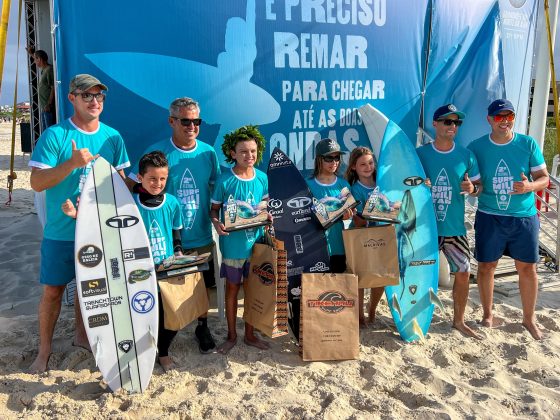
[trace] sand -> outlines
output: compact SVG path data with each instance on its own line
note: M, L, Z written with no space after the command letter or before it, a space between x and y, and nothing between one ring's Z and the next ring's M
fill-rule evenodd
M0 373L0 418L113 418L117 419L252 418L280 419L303 418L551 418L560 418L560 286L550 287L539 293L536 318L546 334L541 342L534 341L522 327L519 296L507 297L495 294L495 314L506 319L506 324L496 329L480 329L475 322L481 315L476 285L471 286L471 297L466 313L467 323L485 336L482 341L466 338L450 327L452 312L451 291L443 289L440 293L446 311L436 313L429 335L420 343L406 344L396 335L385 299L380 303L376 324L360 333L361 350L359 359L350 361L303 363L290 336L273 340L270 351L259 351L240 342L227 356L217 354L201 355L193 338L194 324L179 333L170 350L178 365L177 371L166 373L156 364L149 389L141 395L112 393L103 387L91 353L71 345L73 330L73 308L64 306L55 331L53 352L47 373L39 375L24 373L36 355L38 340L36 312L41 290L38 280L39 254L41 231L33 206L33 194L29 186L28 155L22 156L18 145L15 158L17 177L11 207L5 207L11 126L3 123L0 127ZM209 320L210 328L219 343L226 338L226 323L218 317L214 301ZM541 279L556 280L557 274L547 274L539 267ZM238 321L238 333L242 334L242 322ZM515 276L501 282L516 282Z

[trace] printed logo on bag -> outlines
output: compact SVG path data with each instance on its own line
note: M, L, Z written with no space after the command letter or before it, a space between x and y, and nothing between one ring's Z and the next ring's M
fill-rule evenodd
M127 353L131 350L133 345L133 341L131 340L123 340L118 343L118 348L125 353Z
M316 300L311 300L311 299L307 301L307 306L311 308L318 308L324 312L329 313L338 313L347 308L353 308L355 305L355 299L347 299L342 293L335 291L327 291L320 294Z
M141 314L148 313L154 308L155 304L155 298L150 292L146 291L140 291L135 294L132 298L131 302L131 306L134 311Z
M296 209L298 209L306 207L310 205L312 201L309 197L297 197L290 199L287 203L288 207Z
M274 273L274 269L272 264L268 262L265 262L258 266L253 267L253 272L259 279L264 285L270 285L274 282L275 278Z
M363 247L366 248L378 248L385 247L386 245L386 241L383 239L375 239L371 238L369 239L363 243Z
M119 265L118 258L111 258L110 260L111 266L111 270L113 279L119 279L120 277L120 270Z
M98 279L86 280L81 282L82 297L87 297L105 294L107 293L107 286L105 278L100 278Z
M150 258L149 248L147 247L141 247L139 248L130 249L124 250L122 252L123 260L125 261Z
M310 272L324 272L329 270L329 267L323 262L317 262L314 266L309 269Z
M109 317L108 313L103 313L94 315L88 317L88 324L89 328L94 328L107 325L109 324Z
M418 176L410 176L412 177L405 178L403 181L404 184L408 186L417 186L423 183L424 181L424 179L422 177Z
M81 265L89 268L97 266L101 262L103 254L101 250L94 245L86 245L78 251L78 255L77 257L78 261Z
M151 271L146 270L142 269L137 269L130 272L128 279L128 283L135 284L136 282L143 281L149 279L151 275Z
M135 225L140 221L137 217L129 215L119 215L106 220L106 225L110 227L122 229L120 228L127 228Z

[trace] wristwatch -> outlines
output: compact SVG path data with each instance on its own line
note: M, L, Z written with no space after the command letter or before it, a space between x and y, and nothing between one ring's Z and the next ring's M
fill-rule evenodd
M471 195L476 195L478 193L479 189L478 185L476 184L473 185L474 188L473 193L472 191Z

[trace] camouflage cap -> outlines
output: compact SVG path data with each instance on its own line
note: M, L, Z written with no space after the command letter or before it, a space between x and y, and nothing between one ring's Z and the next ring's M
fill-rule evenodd
M98 86L103 90L108 90L107 86L100 81L95 77L91 75L87 74L77 74L71 81L69 87L69 92L71 93L77 90L84 92L93 87Z

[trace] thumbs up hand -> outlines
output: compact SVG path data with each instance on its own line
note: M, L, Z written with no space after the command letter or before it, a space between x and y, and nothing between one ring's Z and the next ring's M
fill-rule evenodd
M515 181L513 184L513 190L510 194L522 194L533 191L532 186L532 184L528 179L524 173L525 172L521 172L520 181Z
M474 191L474 186L470 179L469 178L468 173L466 173L465 172L463 181L461 183L461 194L463 195L472 194Z
M72 154L70 160L71 165L73 169L84 167L90 162L100 156L98 154L94 156L90 153L89 148L84 148L78 149L75 140L72 139Z

